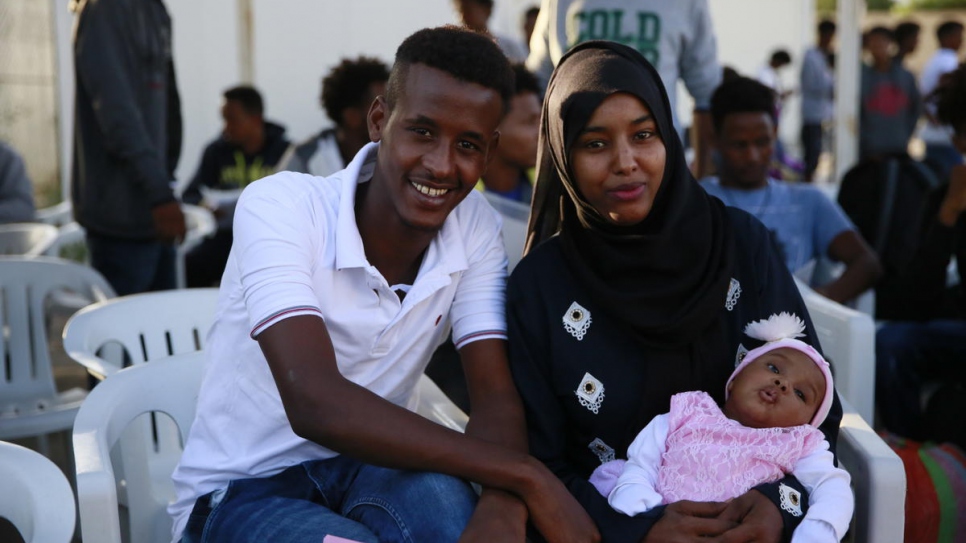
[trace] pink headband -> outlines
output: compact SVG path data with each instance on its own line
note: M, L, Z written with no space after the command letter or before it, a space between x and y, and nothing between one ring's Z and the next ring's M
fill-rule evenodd
M814 348L793 337L800 336L805 326L798 317L787 313L783 313L779 315L774 315L768 319L749 324L745 331L749 336L766 341L765 344L748 352L726 382L725 399L730 396L729 388L731 383L744 368L756 359L767 353L780 348L790 348L806 354L820 369L825 379L825 394L810 424L817 427L824 421L830 410L834 396L834 387L829 364ZM794 322L795 329L787 328Z

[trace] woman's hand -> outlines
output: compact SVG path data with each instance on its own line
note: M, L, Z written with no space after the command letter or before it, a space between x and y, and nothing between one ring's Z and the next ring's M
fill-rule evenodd
M718 518L739 524L727 533L727 538L720 541L731 541L773 543L780 543L783 531L783 518L776 505L768 497L756 490L749 490L748 492L731 500L726 504L726 508Z
M780 543L783 527L782 516L773 502L763 494L755 490L750 490L744 494L727 502L705 502L681 501L668 505L662 517L652 528L642 543L654 542L667 543Z
M667 505L663 516L655 523L642 543L707 543L717 541L731 541L731 539L718 538L739 525L736 521L720 517L729 504L717 502L698 502L683 500Z

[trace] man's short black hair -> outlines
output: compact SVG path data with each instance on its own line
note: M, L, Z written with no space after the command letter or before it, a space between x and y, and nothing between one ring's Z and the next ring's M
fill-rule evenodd
M935 92L935 96L937 107L936 116L939 121L950 126L959 133L966 129L966 64L962 64L955 70L943 75Z
M834 34L836 30L836 25L834 21L827 19L823 19L818 25L818 31L820 35Z
M226 101L235 101L239 103L244 111L249 114L262 116L264 112L264 103L261 94L254 87L246 85L240 85L224 91L223 96Z
M788 51L784 49L780 49L773 52L770 59L772 64L786 65L791 63L791 57Z
M725 119L728 115L738 113L767 113L774 123L776 120L775 94L772 89L753 79L741 76L722 83L713 94L710 105L712 120L715 131L720 134Z
M963 32L964 28L963 24L957 21L947 21L938 26L936 32L937 40L942 41L948 37L951 37L956 34Z
M539 6L533 5L527 9L526 10L523 17L527 18L531 17L535 17L539 14L540 10Z
M881 36L891 41L895 41L895 35L893 31L888 28L884 26L874 26L865 33L867 37L877 36L875 35Z
M323 78L322 83L321 102L329 118L338 125L343 123L343 112L348 108L356 106L369 106L362 102L369 99L370 85L387 82L389 78L389 70L386 64L376 58L361 56L355 59L345 58Z
M897 25L894 30L894 34L896 41L900 43L909 38L918 35L921 30L920 24L910 21L904 21Z
M410 66L414 64L422 64L442 71L461 81L477 84L496 91L502 98L505 113L514 94L514 76L506 57L490 36L465 28L449 25L419 30L404 40L397 50L387 87L387 101L390 108L394 106L397 99L404 92L406 75Z
M523 63L513 63L511 66L515 79L514 96L530 92L534 93L539 97L541 93L541 89L538 81L534 74L527 69Z

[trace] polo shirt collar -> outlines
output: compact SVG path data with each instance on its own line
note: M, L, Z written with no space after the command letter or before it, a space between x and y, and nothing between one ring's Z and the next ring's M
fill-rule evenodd
M375 170L379 143L369 143L361 149L341 174L341 187L335 236L337 269L356 268L370 268L356 221L354 205L356 188L360 183L369 182L372 178ZM446 219L441 229L433 239L424 256L417 278L417 283L425 277L445 276L468 269L468 263L458 218L453 210Z

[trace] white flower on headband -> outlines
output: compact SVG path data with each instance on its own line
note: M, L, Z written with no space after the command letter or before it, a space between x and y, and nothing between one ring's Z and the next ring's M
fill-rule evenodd
M782 312L779 314L773 314L769 318L749 323L745 328L744 333L750 337L767 342L777 341L783 339L792 339L804 336L805 326L803 322L797 315L786 312Z

